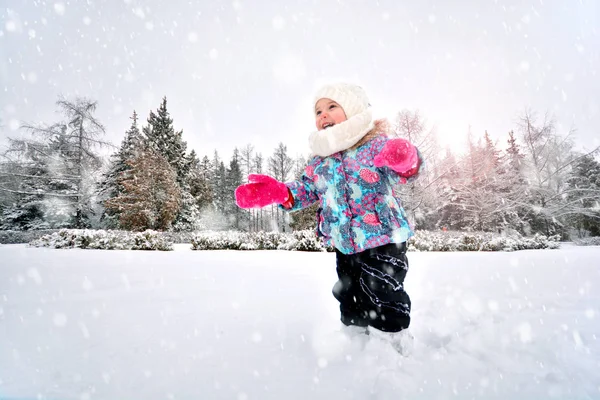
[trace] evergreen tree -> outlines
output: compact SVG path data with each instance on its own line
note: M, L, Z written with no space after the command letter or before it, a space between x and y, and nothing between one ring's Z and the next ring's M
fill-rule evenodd
M66 199L62 196L71 196L64 193L54 193L52 182L57 181L57 177L49 170L50 164L48 158L52 156L52 151L49 145L38 141L30 140L19 140L9 139L8 150L4 153L0 171L2 182L0 189L5 196L5 202L0 220L0 230L31 230L66 227L70 227L69 219L52 220L46 217L50 207L50 196L56 195L59 201L69 204L75 199L68 197Z
M162 155L169 163L177 173L177 179L180 184L185 180L188 168L188 161L186 157L186 152L187 144L182 139L182 131L176 132L173 125L173 121L167 109L167 99L164 97L156 113L151 111L147 121L148 125L143 128L143 131L148 147L152 149L157 153Z
M213 175L211 163L210 159L206 156L204 156L199 166L198 176L198 185L194 197L196 198L199 209L202 210L208 207L212 208L214 200L213 190L212 183L213 179Z
M127 162L129 169L122 172L119 177L119 184L123 186L123 191L117 196L106 201L105 206L119 216L120 226L124 229L142 231L147 229L160 230L168 230L179 212L181 193L176 180L177 176L173 168L164 157L152 149L147 148L137 156Z
M461 166L458 175L451 184L451 191L446 193L455 211L458 206L459 213L454 213L452 222L453 228L476 230L496 230L496 222L500 214L499 198L496 193L497 175L496 165L499 165L498 154L495 146L487 136L482 143L480 139L476 144L469 130L468 141L468 151L459 164Z
M463 177L463 171L459 166L455 156L449 148L447 148L444 158L442 158L439 168L441 172L437 189L437 197L440 205L438 206L439 219L435 225L444 230L458 230L464 228L464 222L462 216L462 201L458 188L457 190L458 183L462 181Z
M200 209L197 203L197 199L192 195L192 184L198 183L193 181L194 177L192 172L192 168L199 163L195 151L192 151L187 157L186 155L183 166L182 178L177 179L181 190L180 210L172 227L177 231L194 231L199 228L198 224L200 217Z
M253 171L258 174L263 174L263 165L264 161L263 157L261 153L257 153L254 158L253 161Z
M227 215L228 208L227 183L227 171L223 161L219 161L219 164L215 172L215 187L214 191L215 197L215 206L216 210L224 215Z
M261 209L251 210L254 216L254 220L251 226L251 230L258 231L265 231L265 213L263 208L259 208ZM256 153L252 161L252 171L257 174L263 174L263 164L264 160L261 153Z
M143 148L143 138L137 124L137 115L135 109L131 118L132 124L129 129L125 132L125 136L118 151L111 155L109 165L107 171L102 175L102 179L98 186L98 190L101 203L116 197L123 192L124 188L119 182L120 177L122 173L130 169L128 162L140 155ZM117 228L119 219L118 210L109 211L105 208L101 220L106 228Z
M240 164L240 157L239 152L236 147L226 173L226 185L224 189L224 193L226 197L226 201L225 206L227 211L227 215L231 216L233 220L232 224L234 228L240 230L242 223L246 225L247 218L243 214L240 208L236 205L234 192L236 188L243 183L243 177Z
M584 236L588 234L592 236L600 236L600 163L590 154L580 157L575 163L567 181L568 189L568 195L563 207L562 213L568 211L570 221L573 227L577 230L580 237Z
M175 230L183 230L187 231L196 229L196 223L199 216L199 210L195 200L191 193L191 189L189 173L192 164L190 156L186 154L187 146L186 142L182 140L183 131L175 131L173 121L167 109L167 99L164 97L156 113L151 111L148 120L148 125L143 130L147 146L158 154L163 156L176 172L177 180L180 189L181 199L179 199L180 207L179 212L173 225Z
M254 148L250 143L241 150L239 163L242 170L243 175L245 175L245 179L254 169L253 160Z
M518 144L513 131L510 131L506 150L499 160L497 190L500 201L504 206L503 211L499 218L498 225L499 229L504 230L515 230L522 234L526 234L528 230L526 200L528 196L528 186L524 174L524 165L523 161L524 157Z

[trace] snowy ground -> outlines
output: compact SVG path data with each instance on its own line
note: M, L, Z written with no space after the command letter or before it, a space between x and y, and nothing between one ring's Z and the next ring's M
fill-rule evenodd
M371 339L363 349L339 333L337 305L330 292L335 279L334 254L287 252L194 252L181 245L173 252L62 250L31 248L21 245L0 245L0 399L322 399L599 399L600 394L600 247L565 247L560 250L526 251L511 253L409 253L411 267L406 284L413 301L413 326L416 347L410 358L402 358L381 341Z

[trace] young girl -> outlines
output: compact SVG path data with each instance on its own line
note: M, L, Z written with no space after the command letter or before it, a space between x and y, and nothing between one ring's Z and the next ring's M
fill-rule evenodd
M406 241L414 234L393 188L399 183L405 183L417 175L423 163L418 150L406 140L387 138L387 125L383 120L373 121L368 99L362 87L349 84L333 84L325 86L318 91L313 104L317 131L309 135L309 143L314 156L309 162L300 180L283 183L265 175L250 175L248 184L236 188L236 202L240 208L263 207L270 204L279 204L284 210L297 211L319 201L317 235L336 250L338 282L334 285L333 294L340 303L341 322L355 332L377 333L390 341L397 350L405 353L409 335L398 333L409 327L411 302L403 284L408 268Z

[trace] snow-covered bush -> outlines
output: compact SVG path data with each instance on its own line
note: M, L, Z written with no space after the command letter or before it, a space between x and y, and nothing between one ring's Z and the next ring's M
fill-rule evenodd
M321 239L316 236L313 230L294 231L291 235L284 235L286 240L281 242L278 249L283 250L300 251L323 252L321 251L331 250L324 247Z
M232 231L225 231L223 232L201 232L194 235L191 240L192 248L194 250L225 250L229 249L234 250L256 250L255 244L251 243L249 234L247 233Z
M320 239L316 237L314 231L310 230L298 231L292 233L262 232L245 233L232 231L222 232L205 232L197 233L192 239L192 249L197 250L279 250L302 251L325 251Z
M418 230L413 238L409 239L409 251L511 251L531 249L555 249L559 247L560 236L557 235L548 237L537 234L530 238L524 237L518 234L510 236L502 236L486 232L472 233L474 232L437 232Z
M600 237L589 237L587 238L583 238L574 240L574 244L581 246L600 246Z
M173 250L173 242L191 242L192 250L279 250L321 252L335 250L331 248L325 248L320 238L316 236L313 230L296 231L292 233L223 231L219 232L208 231L185 235L168 232L147 231L143 232L62 229L56 232L44 235L38 239L30 242L31 246L42 247L65 248L100 249L165 250ZM559 247L559 235L547 237L539 234L529 238L518 235L507 236L481 232L435 232L419 230L409 241L409 251L511 251L531 249L554 249Z
M257 250L277 250L282 244L286 242L286 235L278 232L257 232L249 235L255 243Z
M530 249L548 249L559 248L559 236L548 237L541 235L536 235L528 239L517 234L511 237L489 233L435 232L419 230L409 242L409 251L512 251ZM307 251L319 252L326 251L334 251L334 248L325 248L320 238L316 237L313 230L304 230L291 233L264 232L246 233L232 231L222 232L207 232L197 233L192 239L192 250L274 250Z
M5 230L0 230L0 244L13 244L28 243L34 240L38 239L44 235L50 234L57 231L55 230L31 230L27 231Z
M35 247L47 247L59 249L68 248L94 249L117 250L159 250L164 251L173 250L172 243L160 232L148 230L143 232L92 230L62 229L62 230L43 236L36 240L31 241L29 244Z
M160 232L155 231L151 230L147 230L143 232L139 232L131 234L132 245L131 248L133 250L155 250L166 251L173 250L172 243Z

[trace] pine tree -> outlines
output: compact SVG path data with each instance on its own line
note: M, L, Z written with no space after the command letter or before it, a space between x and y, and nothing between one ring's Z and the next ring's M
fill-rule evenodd
M219 161L218 167L216 168L215 175L215 187L214 191L215 197L214 196L216 210L224 215L227 215L228 207L227 208L228 200L226 179L227 181L227 173L226 168L223 161Z
M206 156L204 156L200 165L199 166L199 182L195 196L200 210L202 210L208 207L213 208L214 197L212 184L213 176L212 168L210 159Z
M137 114L134 109L131 119L132 123L129 129L125 132L125 136L118 151L111 156L107 171L102 175L102 179L98 186L98 190L101 203L116 197L123 192L124 188L118 181L122 173L130 169L128 162L140 155L143 148L143 138L137 124ZM103 225L108 228L117 228L119 219L118 213L109 212L105 209L102 216Z
M57 221L46 219L46 214L48 210L48 195L55 195L51 183L57 178L49 169L50 163L47 157L52 157L52 151L48 145L38 141L9 139L9 145L7 150L3 155L3 161L1 165L0 174L2 178L0 189L5 196L5 202L0 220L0 230L32 230L65 227L70 227L69 221L64 219ZM68 198L64 200L68 204L74 199ZM63 200L64 193L56 195Z
M226 172L226 184L224 191L226 198L225 206L227 211L227 214L233 218L233 226L239 230L242 224L246 224L247 220L242 213L240 208L236 205L234 193L236 188L243 183L243 177L239 161L240 157L239 152L236 148L230 161L229 167Z
M441 160L439 168L441 172L436 196L439 200L439 205L438 209L439 219L435 225L444 230L460 230L465 226L462 214L462 206L463 200L457 187L459 183L464 179L463 174L463 169L459 167L458 163L455 156L449 148L447 147L445 157Z
M452 190L447 193L454 209L459 208L460 214L454 213L453 228L466 228L480 231L496 230L496 223L500 217L501 210L500 199L496 193L497 185L497 168L499 164L498 153L488 134L484 136L484 140L479 139L476 144L469 130L468 139L468 151L459 163L461 167L457 177L451 185Z
M259 208L261 209L253 210L254 216L254 224L252 229L255 231L265 231L265 219L264 215L265 213L263 208ZM263 164L264 160L261 153L256 153L252 161L253 168L253 172L257 174L263 174Z
M190 165L189 163L188 181L190 189L190 193L194 199L194 200L199 210L200 209L201 203L199 199L201 193L203 189L204 182L201 170L201 163L195 151L196 150L192 150L188 156Z
M259 174L263 174L263 167L264 159L261 153L257 153L254 158L253 161L253 169L255 173Z
M580 237L584 236L588 234L592 236L600 236L600 163L590 154L580 157L574 165L567 182L568 188L568 195L563 207L563 213L568 211L571 224L577 230Z
M522 234L526 234L528 230L527 215L528 211L525 205L526 199L529 195L527 182L524 176L524 157L513 131L510 131L506 150L499 160L498 172L497 193L501 202L504 206L503 211L499 217L498 225L501 230L515 230Z
M221 200L219 196L222 191L220 187L222 185L225 175L220 173L220 170L222 162L217 150L213 151L213 156L211 164L211 185L213 196L213 204L215 208L218 212L224 212L220 207Z
M199 212L196 202L190 192L191 191L189 174L191 165L190 156L186 155L187 143L182 139L183 131L175 131L173 121L167 109L167 99L164 97L156 113L151 111L148 120L148 125L143 130L148 147L164 157L176 172L177 180L180 190L181 197L180 201L180 209L173 226L175 230L195 230Z
M240 159L239 161L242 172L246 177L252 172L254 168L253 161L254 148L251 144L247 144L240 152Z
M182 131L176 132L173 125L173 121L167 109L167 99L164 97L156 113L151 111L147 121L148 125L143 128L143 131L148 147L152 149L157 153L162 155L169 163L173 167L177 174L177 179L180 184L185 180L188 162L186 158L186 150L187 144L182 139Z
M105 206L119 216L120 226L124 229L142 231L147 229L160 230L168 230L179 211L181 194L175 171L165 158L152 149L148 148L132 159L127 162L129 169L122 172L119 178L119 183L123 188L123 192L117 196L106 201Z

